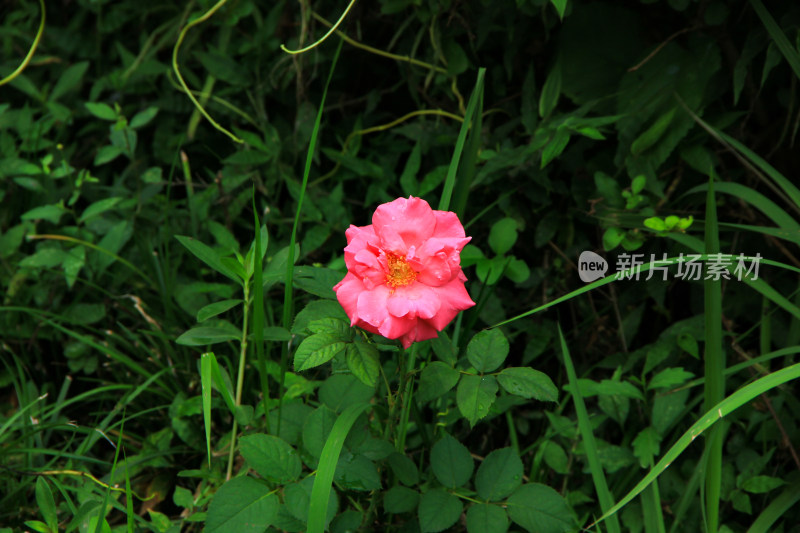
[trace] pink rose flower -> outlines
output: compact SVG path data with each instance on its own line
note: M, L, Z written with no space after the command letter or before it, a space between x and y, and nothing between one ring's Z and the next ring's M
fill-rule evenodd
M344 248L344 257L348 272L344 279L334 287L338 300L351 320L351 326L357 326L390 339L400 339L406 349L413 343L433 338L461 311L475 305L464 287L465 278L460 266L460 252L470 240L455 213L435 210L422 198L401 198L378 206L372 218L372 225L361 227L351 225L346 232L348 245Z

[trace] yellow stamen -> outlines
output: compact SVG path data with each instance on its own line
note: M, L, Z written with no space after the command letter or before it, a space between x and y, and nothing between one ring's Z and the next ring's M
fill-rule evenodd
M405 258L391 253L386 253L387 265L386 284L393 288L405 286L413 283L416 279L416 273L411 267Z

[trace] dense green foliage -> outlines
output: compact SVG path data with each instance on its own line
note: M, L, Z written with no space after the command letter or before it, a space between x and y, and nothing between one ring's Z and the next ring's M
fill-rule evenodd
M800 191L789 177L799 174L800 5L790 2L699 0L588 1L584 0L384 0L356 3L330 38L304 54L284 52L314 43L342 15L345 5L239 0L185 2L75 0L46 3L45 27L30 62L15 75L36 38L42 9L36 2L5 2L0 21L0 288L0 531L400 531L493 533L507 531L796 531L800 518L800 415L794 362L800 349ZM439 335L404 352L397 343L353 328L331 290L343 275L346 227L367 225L376 205L411 194L458 213L472 240L460 256L475 305ZM722 269L710 279L678 279L679 263L618 282L610 276L637 253L640 261L712 253L762 257L757 278ZM587 286L579 276L579 255L593 250L610 263L607 277Z

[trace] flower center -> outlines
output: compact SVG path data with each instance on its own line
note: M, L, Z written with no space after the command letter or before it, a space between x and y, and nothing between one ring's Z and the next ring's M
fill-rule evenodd
M416 278L416 273L411 267L405 258L391 253L386 253L388 270L386 276L386 284L393 288L405 286L414 282Z

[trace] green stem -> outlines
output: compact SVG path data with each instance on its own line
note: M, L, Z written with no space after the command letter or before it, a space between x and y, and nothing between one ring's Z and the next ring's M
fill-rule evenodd
M243 285L244 297L243 309L244 313L240 354L235 397L235 408L240 407L243 386L245 365L246 361L248 330L249 307L248 303L249 295L249 280L246 280ZM235 412L232 429L229 456L226 475L226 481L231 478L233 466L238 426L236 418Z
M405 443L411 403L413 400L412 396L413 392L413 377L417 353L417 344L412 344L411 349L405 352L409 357L405 372L401 376L401 382L398 391L402 391L403 408L401 412L399 434L396 444L396 448L400 453L404 452Z

